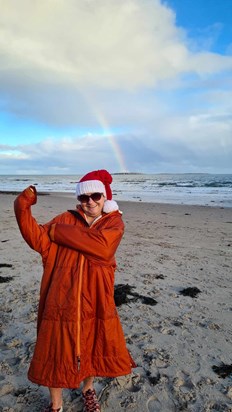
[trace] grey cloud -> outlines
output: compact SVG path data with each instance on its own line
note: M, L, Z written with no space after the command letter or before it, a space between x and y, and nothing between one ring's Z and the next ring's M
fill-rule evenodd
M127 171L156 172L181 172L202 170L206 172L215 170L228 171L231 167L232 149L232 145L225 147L190 147L187 142L181 141L162 140L154 137L144 135L140 136L130 134L128 135L119 135L114 137L114 148L107 137L96 136L71 139L64 139L58 143L56 140L48 140L39 144L31 145L19 145L14 148L18 153L22 153L22 157L18 156L14 158L5 157L1 154L0 158L2 173L10 173L15 172L28 173L32 170L36 173L43 173L47 174L58 173L81 173L92 169L101 168L105 168L115 172L120 171L122 166L119 161L115 148L124 156L124 163ZM8 150L5 144L1 149Z

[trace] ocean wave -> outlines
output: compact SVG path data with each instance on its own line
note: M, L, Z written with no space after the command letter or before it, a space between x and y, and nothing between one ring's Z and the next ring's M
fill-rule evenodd
M195 204L208 205L212 203L215 205L232 207L232 175L199 174L131 174L114 174L113 180L112 189L118 200L132 200L156 202L165 202L187 204ZM76 183L80 177L76 175L2 175L0 178L0 192L15 191L19 192L30 184L36 185L38 192L57 192L72 193L75 197Z
M221 181L216 182L209 182L204 184L204 187L216 187L220 188L225 187L231 187L232 189L232 181Z
M161 182L154 184L157 185L159 187L176 187L185 188L183 187L190 188L201 188L199 187L206 188L211 188L209 187L216 188L231 187L232 189L232 181L225 181L217 182L213 181L215 182L194 182L190 183L184 182Z

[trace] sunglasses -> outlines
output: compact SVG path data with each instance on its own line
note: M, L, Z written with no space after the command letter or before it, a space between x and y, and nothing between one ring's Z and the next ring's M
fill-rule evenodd
M102 193L101 193L95 192L97 193L93 193L90 195L83 194L78 196L78 200L82 203L88 203L90 199L90 198L95 202L99 201L101 199L102 195Z

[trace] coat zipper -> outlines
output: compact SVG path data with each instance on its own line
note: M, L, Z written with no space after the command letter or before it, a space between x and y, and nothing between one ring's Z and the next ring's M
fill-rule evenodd
M82 289L83 275L83 271L84 259L85 261L84 255L81 255L80 263L79 278L78 286L77 301L77 352L76 356L77 360L77 367L78 371L80 371L81 363L81 342L80 344L81 336L81 295ZM100 218L99 216L99 219L94 220L90 226L89 225L90 229Z
M77 299L77 355L76 353L77 359L77 363L78 371L80 370L81 362L81 342L80 344L81 336L81 297L82 287L83 275L83 271L84 259L85 259L83 255L81 255L80 263L79 276L78 288Z

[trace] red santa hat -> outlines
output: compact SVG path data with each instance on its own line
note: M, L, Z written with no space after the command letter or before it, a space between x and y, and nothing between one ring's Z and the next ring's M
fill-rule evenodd
M88 173L80 179L81 180L77 183L76 190L76 194L78 198L81 194L92 193L96 192L103 193L106 199L104 203L103 212L108 213L115 211L119 209L118 205L112 198L112 193L110 185L113 179L111 175L108 171L104 170L93 171Z

